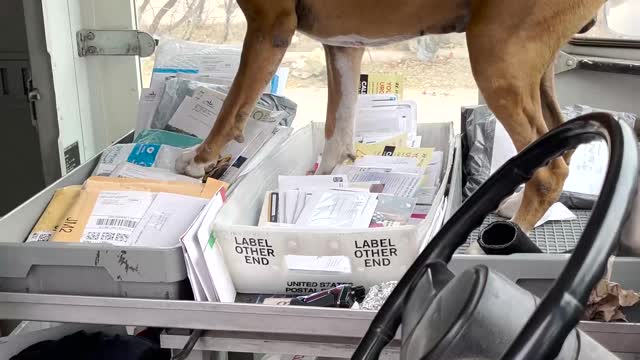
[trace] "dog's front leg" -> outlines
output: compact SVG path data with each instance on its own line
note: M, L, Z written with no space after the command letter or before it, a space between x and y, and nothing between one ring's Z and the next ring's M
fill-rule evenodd
M325 130L325 136L326 140L322 156L322 160L317 172L319 174L330 174L335 166L349 158L353 159L355 155L353 149L356 108L357 102L357 87L364 48L349 48L324 45L327 67L328 89L328 99Z
M244 42L239 69L211 132L202 144L196 148L187 151L177 160L176 167L177 171L195 177L202 177L205 172L205 168L216 161L223 148L232 140L244 142L243 133L246 122L262 92L275 73L290 43L291 38L295 31L297 20L294 7L291 1L270 2L252 1L238 1L248 21L247 31Z

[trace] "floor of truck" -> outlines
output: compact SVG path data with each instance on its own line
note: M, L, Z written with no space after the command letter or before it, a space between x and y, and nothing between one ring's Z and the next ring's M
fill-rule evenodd
M574 220L556 221L549 221L535 228L530 235L530 237L544 253L562 253L575 247L590 216L592 210L571 210L578 217ZM459 248L457 253L461 254L465 253L473 241L477 241L480 231L488 226L489 224L498 220L507 220L494 214L490 214L484 221L482 225L471 233L466 243Z

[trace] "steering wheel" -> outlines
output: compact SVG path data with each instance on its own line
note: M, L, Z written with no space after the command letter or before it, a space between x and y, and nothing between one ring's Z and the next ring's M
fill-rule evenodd
M462 205L443 226L407 271L377 314L351 359L377 359L383 349L393 338L399 326L403 324L401 359L508 359L545 360L564 357L569 351L580 352L571 359L605 359L609 353L575 328L581 317L590 292L603 275L609 257L615 249L620 229L629 215L637 185L638 167L638 148L632 128L605 113L591 113L567 122L546 134L503 165L473 194ZM609 163L601 193L578 243L565 268L541 302L511 281L483 266L475 267L455 276L446 267L457 248L465 242L471 232L481 224L484 218L520 185L530 179L534 172L565 152L597 139L603 139L609 146ZM481 336L488 344L477 343Z

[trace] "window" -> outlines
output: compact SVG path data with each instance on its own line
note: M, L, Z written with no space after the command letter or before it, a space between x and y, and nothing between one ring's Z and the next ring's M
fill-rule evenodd
M579 35L574 38L574 43L586 45L597 43L602 46L609 46L624 45L636 47L640 45L640 23L637 18L640 18L640 2L636 0L608 0L598 14L597 24L591 30L585 34Z
M362 73L396 73L404 76L404 99L416 101L418 105L418 118L424 122L444 122L453 121L455 126L459 126L460 106L478 104L478 91L471 72L464 33L438 36L428 36L384 47L368 49L364 56ZM159 38L176 38L207 43L241 44L246 30L246 23L243 15L234 0L136 0L139 28ZM294 123L294 127L300 127L311 121L325 121L327 93L325 59L322 46L316 41L297 32L282 64L290 69L285 95L298 103L298 114ZM153 65L153 58L143 59L143 77L148 85Z
M640 39L640 2L631 0L609 0L606 6L606 18L609 29L614 32L623 36L631 37Z

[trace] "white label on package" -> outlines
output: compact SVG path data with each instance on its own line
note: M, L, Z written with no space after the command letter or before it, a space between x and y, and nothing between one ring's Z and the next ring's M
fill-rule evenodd
M189 228L189 226L202 210L207 203L207 200L202 198L168 193L158 193L153 202L148 208L146 212L140 221L140 225L134 230L130 236L130 245L134 246L165 247L172 247L178 245L180 236Z
M142 130L150 128L151 122L154 114L156 110L160 99L159 92L154 89L146 88L142 90L138 110L138 118L136 124L135 135L139 134Z
M382 167L394 169L398 167L402 168L409 167L416 168L418 167L418 163L416 158L406 157L382 156L366 155L361 158L355 160L354 165L363 167L367 166L376 167Z
M389 173L374 171L357 172L350 176L349 180L353 182L363 182L380 181L384 186L383 193L403 197L413 197L419 186L423 176L419 174L401 173Z
M193 97L186 97L180 105L170 120L169 125L201 138L206 138L216 119L222 107L224 97L219 96L217 92L203 88L199 88L195 92Z
M95 170L93 175L100 176L108 176L116 167L119 164L127 161L128 156L133 148L134 144L116 144L105 149Z
M285 258L288 269L292 270L315 271L351 273L351 267L349 257L345 256L313 256L291 255L287 255Z
M52 231L37 231L39 232L34 232L30 234L30 235L26 240L25 242L46 242L50 240L56 232Z
M98 164L95 169L93 175L100 176L110 176L121 164L128 163L134 164L145 167L159 167L165 169L173 169L175 166L175 161L182 153L182 149L166 145L134 143L136 144L117 144L105 149Z
M313 227L336 228L368 228L375 210L377 203L377 194L373 194L362 192L336 191L326 191L328 192L314 193L306 203L296 223L298 225Z
M80 241L82 242L105 242L117 245L128 245L129 238L153 201L157 194L155 193L136 191L104 191L99 194Z
M199 65L199 73L214 74L227 74L227 76L232 78L237 71L240 59L239 55L230 51L226 56L216 55L202 55L200 54L191 56L189 60Z
M279 191L296 190L303 190L307 191L316 190L325 190L339 188L344 188L348 187L348 181L346 175L319 175L317 176L279 176L278 181L279 187Z

